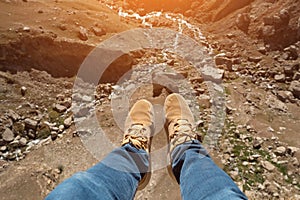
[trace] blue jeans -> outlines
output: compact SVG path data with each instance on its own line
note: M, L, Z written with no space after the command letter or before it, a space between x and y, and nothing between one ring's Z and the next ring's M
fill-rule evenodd
M138 184L147 171L149 163L148 160L148 154L143 150L138 150L130 144L125 145L116 149L100 162L86 171L77 173L57 186L46 198L48 200L54 199L71 200L77 199L88 200L110 200L115 199L126 200L133 199L137 189ZM209 156L207 152L202 146L198 140L179 145L175 148L171 156L173 161L172 166L172 170L177 181L180 185L182 198L187 200L198 199L207 199L211 200L216 199L228 200L241 199L247 199L247 197L243 194L232 180L224 171L217 167Z

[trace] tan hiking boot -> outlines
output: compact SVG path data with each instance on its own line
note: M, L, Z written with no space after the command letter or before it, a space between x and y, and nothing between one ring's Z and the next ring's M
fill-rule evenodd
M193 132L193 127L195 124L194 118L192 113L187 103L183 97L180 95L175 93L170 95L166 98L164 106L166 118L166 123L168 132L168 136L170 148L169 153L171 154L175 147L183 143L194 140L198 139L198 136L194 130Z
M125 133L123 138L122 145L129 143L130 143L138 149L143 149L147 151L149 154L150 146L150 140L153 130L153 109L152 105L149 101L145 100L140 100L134 104L129 113L126 119L125 124Z
M149 153L151 145L151 137L153 133L154 129L153 120L153 106L149 101L145 100L140 100L134 104L129 113L126 119L125 124L125 133L123 138L122 145L130 143L138 149L142 149ZM139 181L138 190L143 189L148 183L150 179L151 175L151 167L150 154L149 157L149 167L147 172L140 172L145 174L140 182Z

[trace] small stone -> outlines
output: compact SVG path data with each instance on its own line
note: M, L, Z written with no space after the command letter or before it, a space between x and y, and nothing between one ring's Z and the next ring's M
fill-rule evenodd
M284 50L287 54L287 56L288 54L287 59L292 60L296 60L298 57L298 51L296 46L292 45L291 46L284 49Z
M22 146L26 146L27 142L28 142L26 138L22 137L19 141L19 144Z
M64 124L65 128L68 128L72 125L73 121L73 116L70 116L64 120Z
M30 30L30 27L26 26L24 28L23 26L23 31L28 32L30 32L31 28Z
M92 29L93 33L97 36L101 36L106 35L106 31L104 29L96 27L92 27Z
M271 163L268 161L262 161L262 165L265 169L269 171L273 171L275 168L275 166Z
M274 152L275 154L281 156L285 154L286 150L287 149L283 146L279 146L281 147L277 147Z
M289 89L293 94L296 98L300 99L300 82L298 81L292 81L290 85Z
M3 133L2 132L2 137L4 141L9 142L13 141L14 139L14 133L8 128L7 127Z
M299 149L300 148L290 146L288 147L287 148L287 153L293 156Z
M59 104L56 104L54 108L54 110L58 112L58 113L62 113L66 111L67 109L68 108L64 106Z
M24 96L25 96L26 92L27 92L27 88L24 86L22 86L21 89L21 95Z
M64 131L64 125L61 125L57 128L60 130L58 130L60 133Z
M25 126L27 129L31 129L35 130L38 124L38 122L34 120L27 118L24 120Z
M88 39L88 33L87 29L86 29L83 27L81 25L78 33L79 40L80 39L84 41L87 41Z
M264 142L262 138L258 137L256 137L253 142L253 146L256 150L257 149L261 148L261 146L263 143Z
M55 131L51 131L51 139L54 140L58 137L58 133Z
M275 75L274 79L276 80L274 81L280 82L284 82L285 80L285 74L278 74L280 75Z
M1 146L0 149L1 152L5 152L7 150L7 146Z

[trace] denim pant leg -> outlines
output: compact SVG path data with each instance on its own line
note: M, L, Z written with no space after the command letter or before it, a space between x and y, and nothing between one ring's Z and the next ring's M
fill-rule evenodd
M100 162L86 171L77 173L60 184L45 198L48 200L72 200L76 199L81 200L94 200L133 199L139 182L147 171L149 166L148 155L144 150L138 150L130 144L125 145L116 149Z
M197 139L193 141L185 143L177 146L172 153L172 169L177 181L180 185L182 198L186 200L197 200L201 199L216 200L224 200L247 199L247 198L240 190L230 177L221 169L214 163L210 157L207 152Z

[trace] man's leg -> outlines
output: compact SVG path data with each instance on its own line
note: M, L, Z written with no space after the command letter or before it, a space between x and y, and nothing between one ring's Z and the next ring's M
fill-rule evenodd
M73 199L86 200L90 200L133 199L137 188L141 189L146 186L150 178L150 170L148 156L150 149L151 137L153 130L153 108L150 102L145 100L141 100L133 105L125 121L125 133L123 138L122 147L115 150L99 163L85 172L81 172L76 174L59 185L46 199L58 199L69 200Z
M80 172L75 174L70 178L63 182L54 189L46 199L51 199L56 200L60 199L65 200L72 200L76 199L89 200L133 199L134 196L139 183L146 173L138 173L141 172L147 172L149 164L148 155L145 150L137 149L132 144L127 144L122 147L118 148L112 152L102 161L84 172Z
M193 126L195 123L193 115L185 99L180 94L171 94L166 98L164 107L166 115L166 121L168 128L168 136L170 147L170 157L172 164L171 169L168 169L172 177L174 175L177 181L180 185L183 199L191 200L196 199L210 199L208 200L217 199L247 199L228 175L214 164L206 151L197 139L198 137L197 133L193 130Z
M172 165L172 170L175 177L180 186L183 199L193 200L194 199L224 200L247 199L247 198L240 190L230 177L212 161L208 154L198 140L194 140L177 146L172 153L171 157L173 162Z

